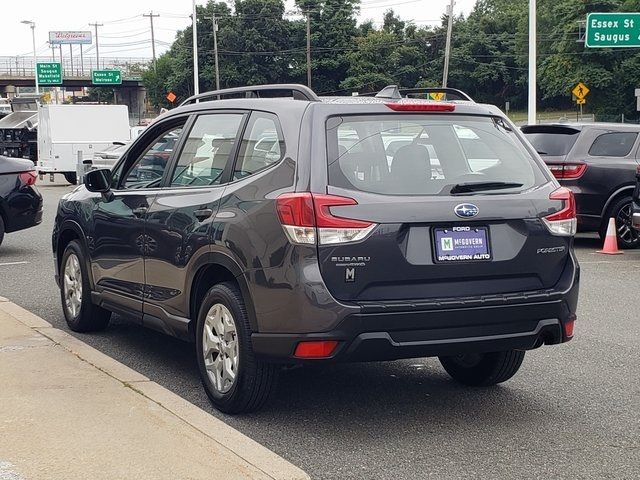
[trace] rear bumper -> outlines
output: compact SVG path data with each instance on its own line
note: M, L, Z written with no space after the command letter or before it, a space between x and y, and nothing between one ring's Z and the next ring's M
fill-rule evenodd
M29 189L24 189L20 194L13 196L8 206L6 229L7 233L15 232L35 226L41 223L43 212L43 203L42 196L34 189L27 187Z
M336 328L328 332L299 334L254 333L252 339L254 352L259 358L270 361L289 363L316 362L347 362L387 360L501 351L513 349L529 350L544 345L558 344L570 340L564 334L564 324L574 319L578 298L579 268L573 256L570 261L573 265L567 271L568 288L560 292L556 291L527 296L512 295L501 300L496 299L452 302L450 306L408 306L387 308L381 305L363 306L360 313L348 315ZM293 356L299 341L337 340L339 344L330 357L310 360L301 360Z

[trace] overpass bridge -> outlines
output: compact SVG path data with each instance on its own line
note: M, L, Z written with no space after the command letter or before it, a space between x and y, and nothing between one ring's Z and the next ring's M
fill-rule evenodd
M56 87L66 90L77 91L83 87L93 87L91 75L92 70L119 69L122 75L122 83L118 85L101 85L113 89L117 104L128 104L131 115L140 118L146 107L146 92L142 83L142 73L147 67L151 60L146 58L101 57L98 65L95 57L71 58L55 59L51 56L37 58L38 63L51 62L62 63L62 85L40 85L40 90L44 92ZM34 66L34 57L18 56L0 56L0 95L7 97L12 97L25 87L31 89L35 87Z

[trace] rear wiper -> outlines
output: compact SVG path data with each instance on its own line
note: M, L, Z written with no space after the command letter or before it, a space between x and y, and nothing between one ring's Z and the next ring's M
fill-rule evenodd
M479 192L483 191L507 189L521 187L524 185L520 183L495 181L497 182L473 182L456 184L450 190L449 194L453 195L457 194Z
M546 152L537 150L537 153L540 155L548 155L548 153Z

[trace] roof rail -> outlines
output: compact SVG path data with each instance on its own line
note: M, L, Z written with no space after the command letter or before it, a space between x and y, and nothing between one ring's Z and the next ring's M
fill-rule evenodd
M400 88L396 85L388 85L376 94L370 93L362 94L362 96L374 96L378 98L399 99L410 97L411 94L420 94L439 93L443 94L442 100L459 100L473 102L475 103L471 97L462 91L457 89L445 87L426 87L404 88Z
M289 92L294 100L320 101L319 97L307 86L296 84L271 84L267 85L263 85L240 87L230 88L211 91L189 97L179 105L182 106L195 103L202 100L207 101L216 100L220 100L224 98L238 98L238 94L244 93L244 98L261 98L260 93L267 92Z

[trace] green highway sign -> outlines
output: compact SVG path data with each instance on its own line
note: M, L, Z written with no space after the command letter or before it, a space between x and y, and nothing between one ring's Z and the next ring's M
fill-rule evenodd
M587 47L594 48L613 48L640 47L640 13L590 13L587 17L587 24L585 42Z
M120 70L92 70L92 84L97 85L117 85L122 83L122 76Z
M60 63L50 62L45 63L37 63L36 67L38 82L41 85L58 85L62 84L62 72Z

